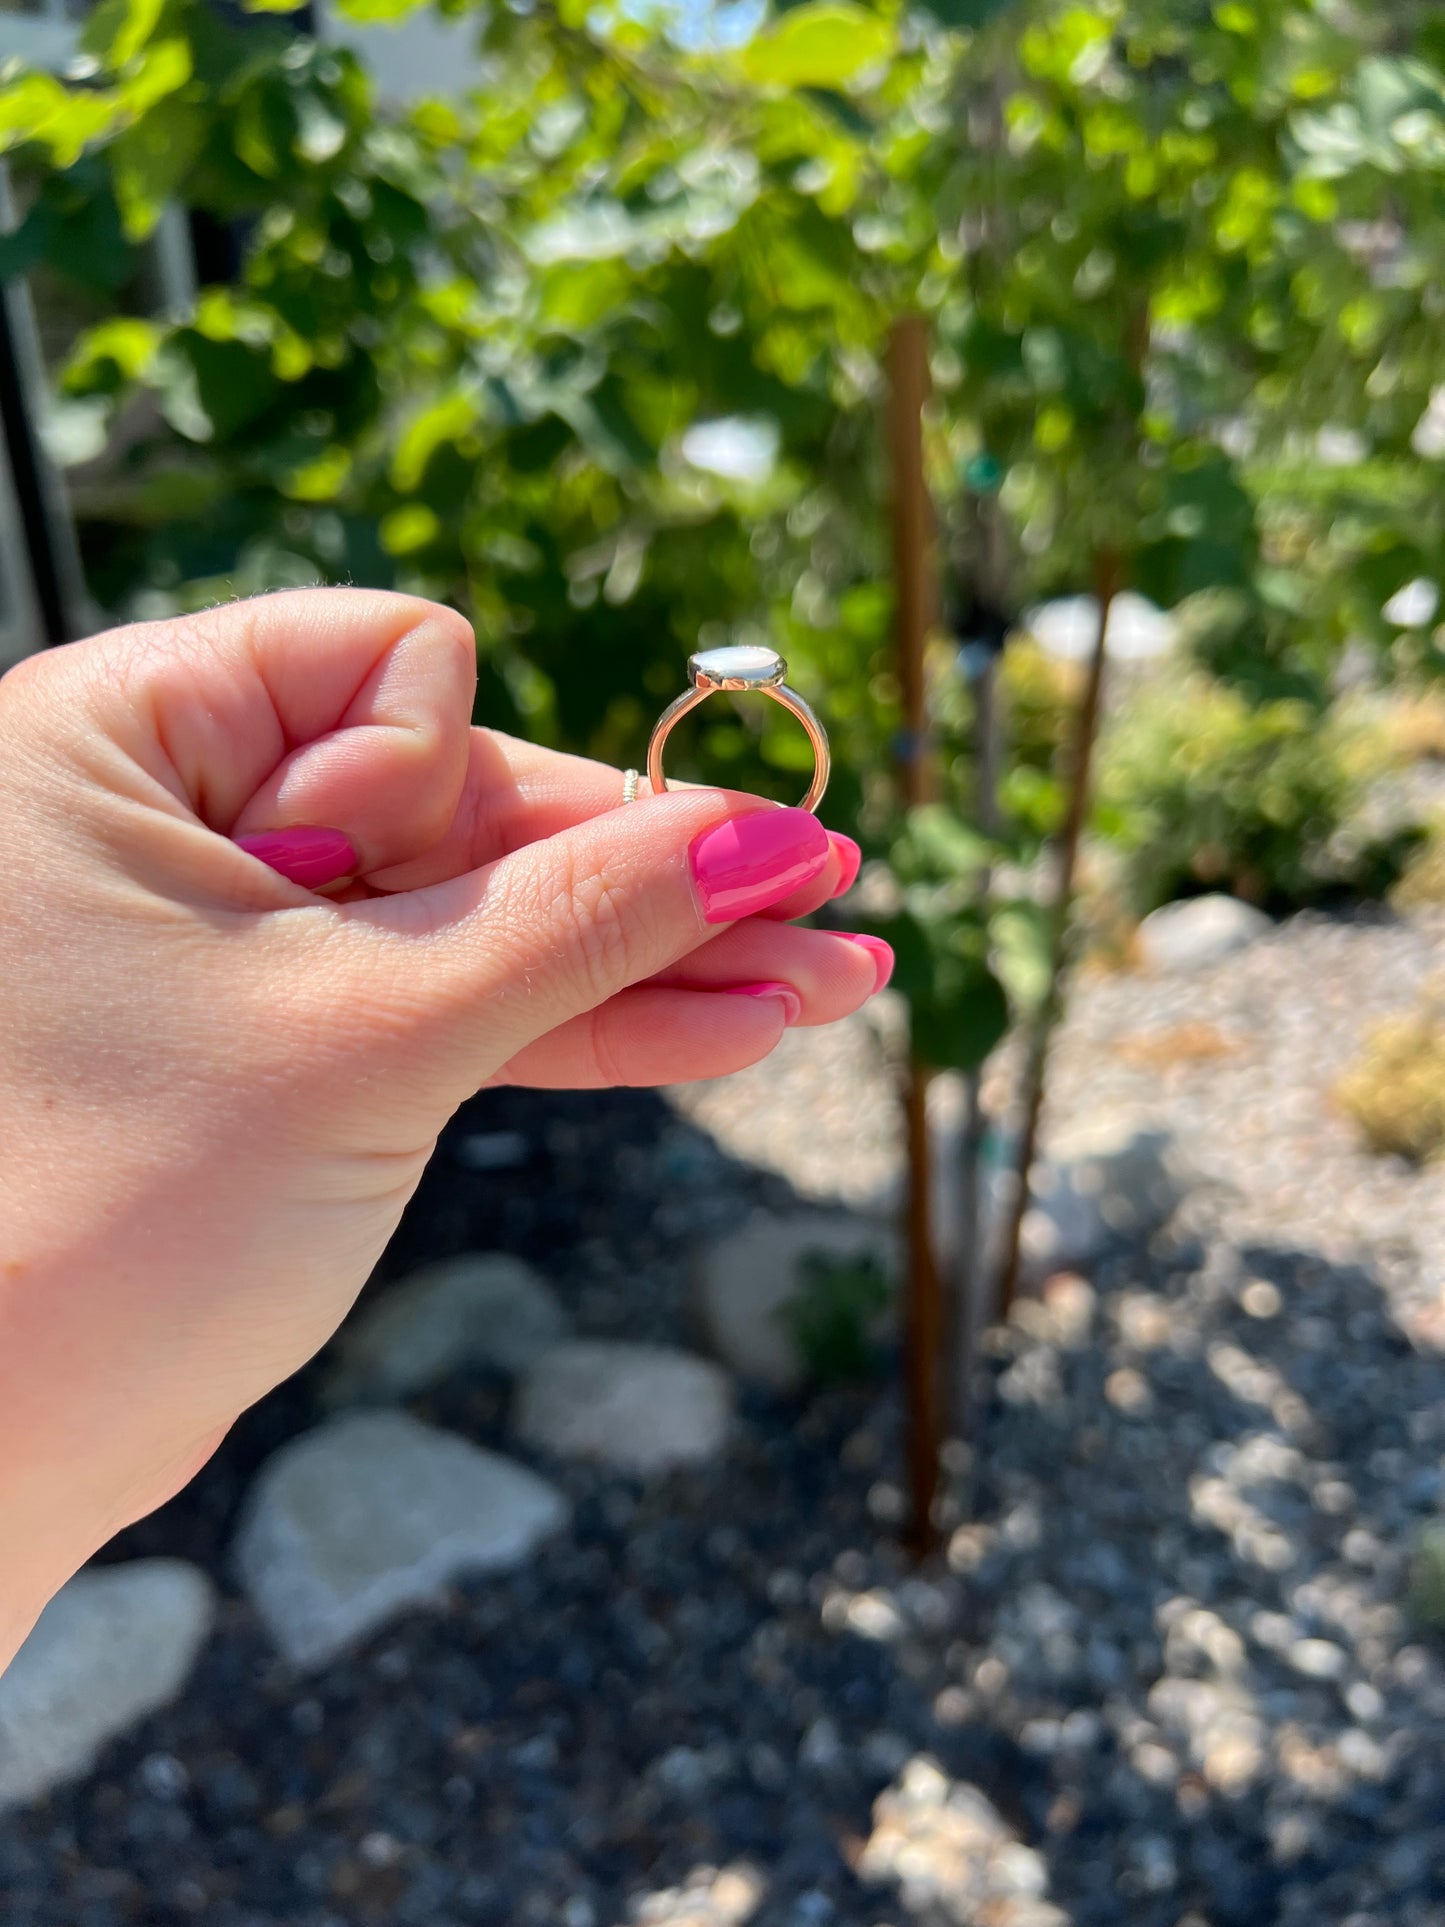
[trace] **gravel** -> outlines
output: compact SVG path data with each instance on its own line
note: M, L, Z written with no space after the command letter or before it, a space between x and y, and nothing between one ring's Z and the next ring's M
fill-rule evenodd
M1190 980L1100 977L1083 983L1059 1049L1051 1129L1106 1107L1139 1110L1185 1139L1212 1176L1145 1248L1116 1249L1087 1277L1056 1276L991 1342L977 1436L951 1449L946 1555L918 1570L902 1555L899 1417L889 1384L829 1390L791 1403L744 1389L726 1457L644 1482L584 1463L549 1465L574 1521L515 1573L455 1583L440 1603L303 1681L277 1661L226 1563L237 1507L258 1463L320 1415L320 1364L250 1413L201 1479L108 1555L179 1554L210 1569L224 1589L217 1626L185 1696L106 1750L92 1779L0 1822L5 1927L381 1927L616 1927L630 1921L877 1927L902 1921L1152 1927L1445 1927L1445 1662L1406 1609L1412 1546L1445 1500L1444 1171L1415 1172L1365 1155L1328 1093L1371 1022L1407 1000L1444 955L1445 921L1299 918ZM466 1250L509 1250L539 1268L584 1336L693 1346L692 1254L752 1208L874 1196L896 1178L889 1087L874 1026L792 1035L768 1067L669 1105L638 1093L564 1098L489 1092L449 1131L376 1283ZM515 1455L505 1378L470 1369L408 1402L413 1415ZM505 1173L458 1147L510 1132Z
M1332 1262L1383 1265L1392 1299L1406 1315L1426 1315L1445 1292L1445 1163L1424 1169L1372 1155L1333 1098L1335 1086L1381 1020L1411 1005L1425 985L1445 973L1445 909L1403 917L1378 908L1340 915L1304 914L1279 926L1214 967L1180 978L1085 970L1053 1052L1044 1144L1099 1112L1126 1115L1169 1128L1199 1167L1232 1194L1229 1219L1240 1235L1302 1242ZM787 1178L804 1196L866 1204L887 1196L899 1181L902 1164L883 1038L897 1030L887 996L859 1017L824 1031L790 1032L770 1060L730 1079L678 1093L678 1106L727 1150ZM992 1115L1009 1120L1015 1054L1004 1050L989 1068L984 1097ZM933 1107L943 1120L957 1113L957 1088L939 1078Z

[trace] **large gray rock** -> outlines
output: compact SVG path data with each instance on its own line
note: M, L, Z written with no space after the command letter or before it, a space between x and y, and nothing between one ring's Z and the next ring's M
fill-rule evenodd
M515 1414L516 1431L529 1444L560 1457L589 1459L622 1471L647 1475L715 1458L723 1448L731 1418L731 1388L727 1376L716 1364L661 1345L577 1340L555 1348L541 1357L519 1384Z
M1112 1240L1142 1242L1173 1214L1193 1179L1171 1132L1157 1125L1142 1124L1130 1115L1105 1113L1082 1122L1051 1140L1047 1157L1035 1168L1031 1209L1025 1220L1023 1242L1024 1261L1037 1273L1077 1268L1095 1259Z
M89 1570L72 1579L49 1604L0 1682L0 1807L38 1799L59 1784L85 1775L106 1743L178 1696L214 1621L214 1595L210 1583L198 1569L178 1560L154 1559Z
M337 1360L325 1387L330 1403L375 1402L405 1398L467 1365L485 1365L512 1374L527 1368L540 1353L567 1334L567 1318L549 1287L526 1263L503 1253L469 1254L422 1269L365 1304L338 1337Z
M1113 1241L1141 1243L1167 1221L1202 1174L1193 1167L1170 1131L1132 1113L1104 1111L1054 1136L1033 1169L1030 1204L1021 1227L1020 1272L1033 1284L1053 1273L1088 1268ZM983 1243L988 1270L997 1270L1013 1189L1011 1144L986 1166L982 1183ZM940 1249L949 1260L958 1250L957 1136L945 1137L935 1164L935 1214Z
M1182 974L1211 967L1272 929L1272 921L1262 911L1232 896L1216 893L1166 905L1147 916L1139 927L1136 940L1139 961L1149 971L1168 974Z
M1047 1900L1048 1873L1041 1855L1020 1842L988 1798L973 1784L950 1779L933 1759L919 1755L908 1762L896 1782L874 1801L873 1830L857 1866L863 1880L895 1885L908 1916L922 1927L973 1927L986 1920L994 1927L1067 1927L1068 1916Z
M843 1212L803 1211L788 1214L756 1213L730 1236L706 1244L698 1260L697 1283L702 1320L714 1350L733 1371L783 1393L796 1389L805 1377L805 1365L788 1324L787 1309L800 1287L806 1260L813 1255L845 1262L873 1257L891 1271L894 1241L875 1222Z
M334 1418L283 1448L264 1465L252 1489L235 1550L240 1577L277 1646L296 1666L316 1666L365 1638L404 1608L433 1602L455 1577L512 1569L567 1520L568 1506L553 1486L526 1468L397 1412L357 1412Z

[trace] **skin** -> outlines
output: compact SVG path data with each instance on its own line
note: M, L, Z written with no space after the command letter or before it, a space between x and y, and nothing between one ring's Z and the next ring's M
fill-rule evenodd
M787 984L803 1024L829 1023L861 1006L877 984L874 956L841 936L791 926L839 887L839 853L795 896L726 926L706 923L688 852L719 823L772 807L747 797L697 789L620 806L620 772L471 727L476 658L469 626L453 612L407 596L317 589L262 598L192 618L123 629L29 659L0 681L0 1266L0 1667L10 1658L50 1594L113 1532L166 1500L201 1466L239 1413L312 1355L338 1326L385 1246L449 1115L476 1089L494 1081L570 1088L711 1078L760 1060L779 1040L790 1005L776 996L727 995L729 986ZM323 897L283 878L230 839L299 824L344 829L359 852L357 877Z

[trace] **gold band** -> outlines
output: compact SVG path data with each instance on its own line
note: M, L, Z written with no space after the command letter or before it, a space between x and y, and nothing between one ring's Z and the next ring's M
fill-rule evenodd
M780 703L802 723L814 750L815 766L812 781L800 807L815 813L826 791L830 770L830 752L826 734L821 723L807 702L783 682L761 688L758 692ZM660 716L652 733L647 756L647 772L654 794L664 794L668 788L663 768L663 749L668 736L677 723L705 700L714 691L694 688L679 696Z

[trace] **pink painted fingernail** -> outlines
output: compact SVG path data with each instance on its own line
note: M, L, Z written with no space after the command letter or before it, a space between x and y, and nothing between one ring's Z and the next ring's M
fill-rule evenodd
M827 863L830 846L827 832L811 813L800 809L761 810L728 820L699 836L690 847L689 859L707 923L728 923L769 908L818 875Z
M235 839L238 846L289 879L309 889L318 889L355 873L359 863L358 852L348 836L336 829L310 826L294 826L279 830L242 836Z
M868 952L874 963L876 975L873 994L882 990L890 980L895 966L895 956L890 944L875 936L867 934L834 932Z
M829 839L840 865L840 879L832 894L835 899L847 893L856 881L861 866L862 854L860 847L854 840L840 833L830 831Z
M773 998L782 1003L786 1025L790 1026L796 1023L801 1015L802 1006L800 997L792 986L782 982L761 982L747 985L724 987L728 994L762 998Z

